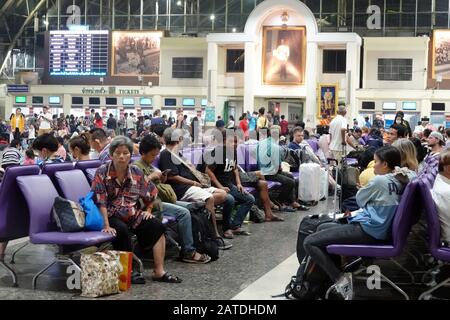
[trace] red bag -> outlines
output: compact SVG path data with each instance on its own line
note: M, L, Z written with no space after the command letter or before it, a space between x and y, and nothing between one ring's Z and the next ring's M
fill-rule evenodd
M131 286L132 261L132 253L130 252L121 251L119 252L120 258L120 262L122 267L122 271L119 275L119 287L120 291L127 291Z

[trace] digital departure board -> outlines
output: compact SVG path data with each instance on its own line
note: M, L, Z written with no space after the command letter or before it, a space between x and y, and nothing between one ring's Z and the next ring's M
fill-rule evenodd
M108 69L108 31L93 31L50 31L49 44L49 72L50 76L106 76Z

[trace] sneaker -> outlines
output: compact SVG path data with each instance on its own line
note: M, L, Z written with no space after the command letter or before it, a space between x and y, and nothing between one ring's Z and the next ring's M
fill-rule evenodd
M344 273L342 277L337 281L335 285L335 289L344 299L345 300L352 300L353 298L353 291L352 274L350 273Z
M218 243L218 248L221 250L226 250L231 248L232 246L232 244L228 242L226 242L222 237L221 239L220 237L216 239L217 245Z

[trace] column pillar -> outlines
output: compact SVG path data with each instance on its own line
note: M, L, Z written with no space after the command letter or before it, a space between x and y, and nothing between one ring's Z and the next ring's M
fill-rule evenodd
M252 42L246 42L245 45L244 76L244 101L243 110L247 110L251 111L251 112L255 110L254 91L254 86L256 81L261 81L257 76L256 77L254 64L255 60L255 44Z
M63 103L62 108L63 106L63 111L64 115L69 115L71 114L72 96L69 94L64 94L63 97Z
M358 109L355 91L359 86L360 74L359 70L360 56L360 45L355 42L349 42L346 46L347 53L346 54L346 68L347 72L346 87L345 91L347 96L345 98L348 114L352 117L350 119L357 118L358 114Z
M303 114L303 120L305 123L306 127L315 127L317 122L317 62L318 46L316 42L308 42L307 45L306 68L306 99L305 106Z
M218 107L217 94L217 85L218 85L217 81L218 59L218 47L217 43L209 42L208 45L208 56L207 67L208 73L207 77L208 81L207 93L208 105Z

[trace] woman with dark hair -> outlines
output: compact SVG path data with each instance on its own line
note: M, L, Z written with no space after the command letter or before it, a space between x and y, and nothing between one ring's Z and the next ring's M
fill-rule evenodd
M95 128L103 128L103 122L102 118L98 112L96 112L94 118L94 122Z
M248 140L249 132L248 134L249 128L247 117L245 113L238 119L240 120L239 124L239 128L242 130L245 140Z
M45 133L36 138L33 143L32 148L33 150L37 150L39 153L39 157L44 161L40 164L56 163L60 163L64 162L64 159L58 155L58 151L59 145L58 141L53 135L49 133Z
M143 252L153 250L154 266L152 277L153 281L176 283L181 283L181 279L168 273L164 269L165 245L165 228L160 221L153 216L153 207L158 191L154 184L145 178L142 170L130 163L134 145L128 137L118 136L110 144L109 151L112 161L103 165L97 169L95 177L92 183L92 190L95 194L96 202L103 217L104 225L102 232L116 236L112 243L116 250L133 252L131 236L133 232L137 237L138 247ZM140 283L145 283L145 280L141 274L132 278Z
M335 282L334 289L347 300L351 300L353 294L351 273L342 273L337 257L328 253L326 247L331 244L373 244L387 242L391 237L391 227L395 213L400 201L400 196L405 186L393 171L401 165L401 153L397 148L390 146L379 148L375 153L375 163L374 168L376 176L365 187L360 189L355 197L360 209L357 215L345 219L346 224L332 223L326 223L319 226L316 232L306 237L304 244L305 251L320 268L325 271L332 281Z
M88 133L85 133L73 138L69 141L69 150L74 160L81 161L90 159L89 154L91 149L90 144L90 134Z
M231 114L229 117L229 121L226 127L226 128L230 129L234 129L235 125L235 120L233 116Z
M394 123L399 125L403 125L406 129L408 138L409 137L412 137L412 131L410 125L408 121L404 119L404 115L403 111L398 111L395 117L395 119Z
M409 139L414 145L416 149L416 154L418 163L421 164L427 154L427 150L422 144L421 140L415 137Z

